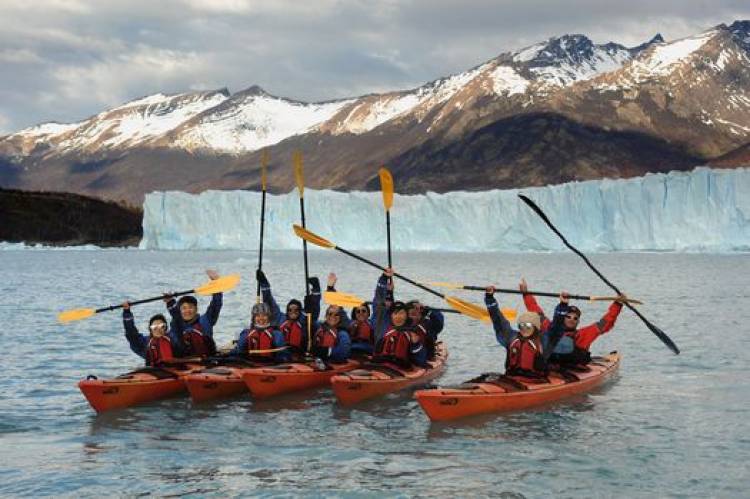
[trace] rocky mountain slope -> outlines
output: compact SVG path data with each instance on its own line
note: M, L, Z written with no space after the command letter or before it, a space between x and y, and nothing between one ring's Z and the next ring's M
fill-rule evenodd
M541 185L577 179L636 176L649 172L687 169L742 147L750 141L750 21L739 21L666 43L660 35L634 48L613 43L596 44L583 35L563 35L495 58L465 72L431 82L415 89L319 103L307 103L276 97L255 86L231 95L226 89L169 96L159 94L138 99L75 124L43 124L0 139L0 185L30 189L65 190L139 202L147 191L172 189L195 192L209 188L258 188L260 149L267 148L272 159L269 179L271 191L287 191L295 187L290 164L293 150L304 153L307 183L312 187L346 189L376 188L377 167L389 165L401 193Z

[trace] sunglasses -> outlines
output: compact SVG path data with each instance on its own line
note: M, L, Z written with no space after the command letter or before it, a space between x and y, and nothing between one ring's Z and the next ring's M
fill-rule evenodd
M357 309L356 308L355 313L359 314L360 313L367 313L368 311L368 310L363 308L361 309Z
M152 330L162 329L166 329L166 324L162 323L156 323L158 324L153 324L149 326L149 329Z
M327 312L326 315L326 317L338 317L339 313L337 312Z
M534 324L529 322L520 322L522 323L518 323L518 325L519 329L532 329L534 328Z

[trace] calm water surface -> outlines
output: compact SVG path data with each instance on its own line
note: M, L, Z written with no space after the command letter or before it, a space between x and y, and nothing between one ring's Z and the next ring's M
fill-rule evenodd
M141 364L124 340L119 313L111 312L63 327L55 323L55 314L63 309L101 306L156 295L164 290L190 288L205 281L204 268L217 268L221 273L241 272L244 280L236 291L227 295L216 335L219 344L228 343L245 324L254 295L255 252L153 252L132 250L80 251L21 250L0 252L0 276L3 365L0 390L0 495L66 496L139 495L389 496L620 497L747 497L750 469L750 387L748 341L750 318L750 255L608 254L591 257L604 274L633 296L647 302L640 310L674 339L684 352L675 357L631 313L624 312L614 331L594 344L594 352L620 351L625 355L619 378L600 391L532 412L481 417L447 424L431 424L410 395L392 396L350 409L337 406L329 389L258 403L242 398L196 407L186 398L96 416L75 385L85 375L114 376ZM408 253L393 255L399 272L419 280L440 280L514 287L523 274L533 289L609 295L609 290L572 254L472 254ZM500 370L505 356L487 325L451 314L442 337L450 351L449 367L439 383L457 383L485 371ZM311 270L322 277L333 268L340 276L338 289L370 297L378 272L335 252L314 252L310 258ZM303 294L301 254L270 252L264 266L280 301ZM418 297L437 307L439 300L403 283L396 290L402 298ZM159 303L133 308L141 330L150 315L162 311ZM607 305L583 303L584 320L597 320ZM517 296L500 296L502 305L521 306ZM481 303L481 294L457 293ZM551 310L554 299L541 302Z

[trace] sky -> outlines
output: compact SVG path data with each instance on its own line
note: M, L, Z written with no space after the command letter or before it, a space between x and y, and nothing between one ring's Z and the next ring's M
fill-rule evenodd
M320 101L415 87L435 79L466 70L494 57L563 34L583 33L597 43L616 42L629 46L638 45L660 32L667 41L694 34L716 25L750 18L750 3L746 0L623 0L615 2L604 0L461 0L356 1L314 0L0 0L0 135L45 122L73 123L138 97L162 92L167 94L226 88L233 93L257 84L271 94L306 101Z

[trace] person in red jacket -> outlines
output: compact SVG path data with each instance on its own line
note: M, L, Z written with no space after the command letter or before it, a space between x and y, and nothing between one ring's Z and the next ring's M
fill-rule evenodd
M126 337L133 352L145 359L147 366L155 367L173 360L174 356L166 319L163 314L158 314L151 317L149 321L149 335L147 336L139 333L134 323L134 318L130 308L130 304L126 302L122 304L123 312L123 323Z
M563 323L564 327L563 335L557 343L549 360L551 364L567 365L586 364L591 360L590 349L591 344L599 337L608 332L613 328L624 303L628 298L624 295L620 295L617 300L612 303L605 314L598 321L583 327L579 327L580 318L582 314L578 307L568 305L567 293L563 292L561 296L561 303L567 307ZM547 330L550 325L550 321L546 316L533 295L528 293L528 286L524 278L518 286L523 295L524 303L528 311L537 313L542 317L541 330Z

